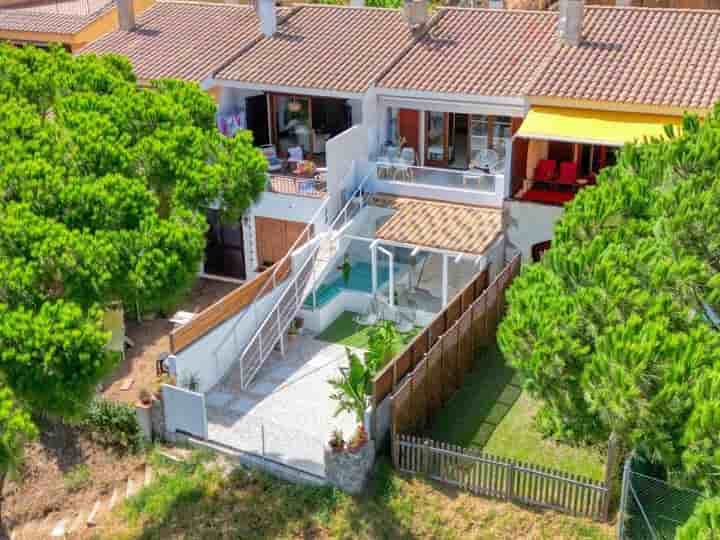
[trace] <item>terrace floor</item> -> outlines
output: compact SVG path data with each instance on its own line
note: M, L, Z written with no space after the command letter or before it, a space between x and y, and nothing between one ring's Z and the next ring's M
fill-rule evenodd
M339 376L339 368L347 365L345 346L321 341L308 336L293 336L287 344L285 358L276 350L257 375L253 384L246 390L218 386L206 394L208 413L208 436L209 440L264 457L324 478L323 447L333 429L342 429L346 441L357 427L353 415L342 413L335 418L336 403L331 399L332 389L327 380Z

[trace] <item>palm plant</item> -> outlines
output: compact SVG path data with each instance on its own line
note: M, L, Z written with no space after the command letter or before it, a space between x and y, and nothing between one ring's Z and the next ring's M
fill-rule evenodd
M365 410L367 406L367 398L372 377L366 365L357 354L353 353L350 349L346 349L350 365L346 368L341 368L341 374L338 378L329 380L329 384L335 389L335 393L331 395L331 399L337 401L338 405L334 414L337 416L343 412L354 414L359 424L363 424Z

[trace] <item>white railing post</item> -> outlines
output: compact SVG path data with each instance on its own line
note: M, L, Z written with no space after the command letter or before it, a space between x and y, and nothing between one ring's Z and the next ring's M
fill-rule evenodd
M281 310L280 309L280 303L276 308L276 316L277 328L280 344L281 355L284 357L285 355L285 350L283 337L282 326L280 315Z

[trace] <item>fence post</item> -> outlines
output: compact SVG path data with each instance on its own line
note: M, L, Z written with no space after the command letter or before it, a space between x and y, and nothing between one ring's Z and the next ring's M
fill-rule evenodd
M514 498L514 477L515 467L514 460L508 460L507 463L506 487L505 485L506 496L509 501L512 501Z
M627 500L630 485L630 481L632 456L629 456L625 462L623 470L620 506L618 516L617 540L624 540L624 532L626 516Z
M615 432L612 432L608 442L608 448L606 465L605 470L605 486L606 490L604 494L601 512L601 519L606 522L609 518L610 502L612 494L616 482L619 456L619 446Z

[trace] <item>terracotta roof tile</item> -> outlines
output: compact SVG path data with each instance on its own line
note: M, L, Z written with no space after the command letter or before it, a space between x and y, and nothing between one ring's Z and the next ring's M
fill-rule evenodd
M113 0L88 0L48 1L30 1L0 7L0 30L65 34L74 34L79 32L114 6Z
M554 35L556 15L552 13L486 9L469 9L447 8L441 10L436 21L425 36L418 40L405 56L383 76L377 86L382 88L458 94L469 94L489 96L522 96L525 88L534 76L536 70L558 41Z
M270 38L262 38L256 44L218 72L215 78L268 86L283 86L356 93L364 92L372 81L401 49L411 42L412 34L399 9L358 8L324 5L303 5L295 9L278 27L278 32Z
M136 76L142 80L165 78L175 78L196 81L200 81L211 75L212 71L233 57L260 35L259 22L254 10L246 6L185 2L163 2L155 4L138 17L136 27L131 31L116 30L85 47L82 52L99 54L114 53L127 56L133 65Z
M583 43L577 47L562 44L555 48L535 81L528 89L529 95L686 108L710 108L720 97L720 11L599 7L586 7L583 28Z
M398 210L375 233L376 238L408 244L479 255L483 254L502 233L502 210L482 207L379 194L372 197L371 204Z

